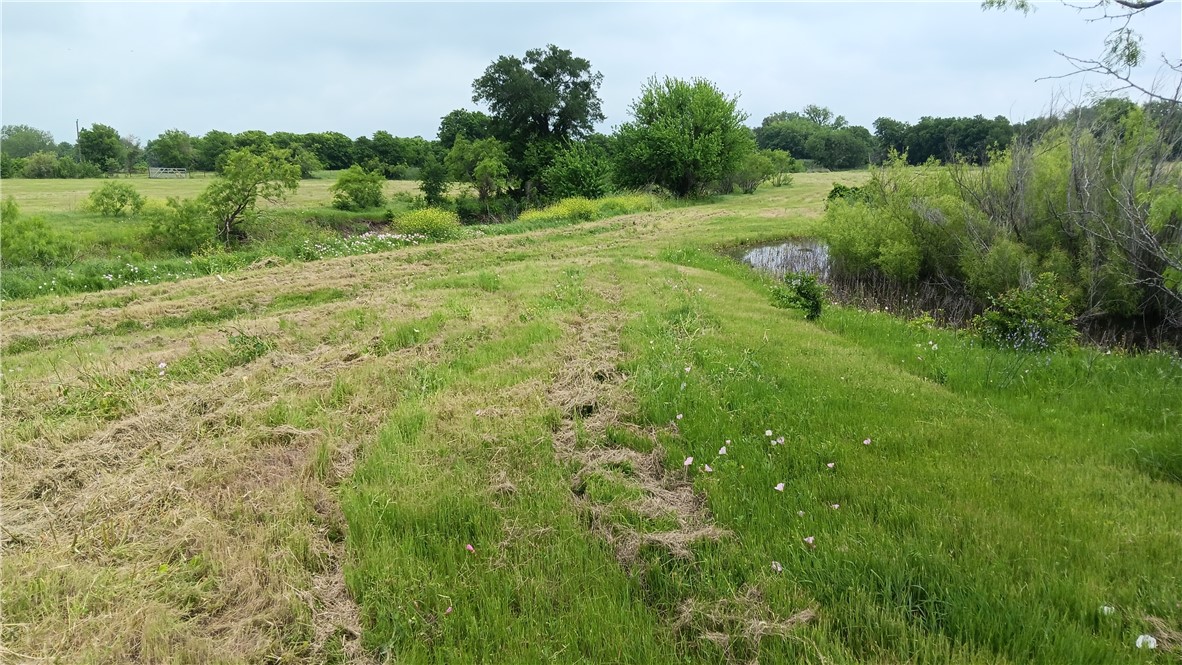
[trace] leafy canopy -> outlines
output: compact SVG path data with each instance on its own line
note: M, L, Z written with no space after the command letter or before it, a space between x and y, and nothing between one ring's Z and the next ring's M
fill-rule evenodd
M712 82L698 78L688 81L670 77L660 80L654 77L646 83L639 98L633 102L630 111L634 121L623 124L617 131L617 176L625 186L660 185L679 197L704 194L712 183L728 178L755 147L751 131L743 124L748 116L737 107L738 98L725 96Z
M218 224L218 234L225 243L244 238L241 224L254 216L258 200L278 201L298 188L300 177L300 166L291 163L290 151L272 148L257 155L246 148L227 153L220 176L202 193L201 199Z
M581 137L592 131L594 124L605 119L598 94L603 74L592 72L590 62L554 45L527 51L524 57L502 56L492 63L473 84L473 102L485 102L492 114L492 134L508 146L508 166L511 174L524 182L535 181L549 162L543 157L553 153L546 145L562 144Z

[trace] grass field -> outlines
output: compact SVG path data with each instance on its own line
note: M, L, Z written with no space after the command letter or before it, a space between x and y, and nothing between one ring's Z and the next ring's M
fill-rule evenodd
M3 308L3 653L5 661L124 662L1001 663L1177 663L1182 645L1182 360L1167 353L1128 356L1087 349L1031 357L982 348L963 332L924 328L882 313L830 308L817 324L769 304L767 281L721 253L732 246L815 234L831 183L857 184L866 174L798 174L794 185L692 206L545 229L78 295L6 302ZM1134 646L1143 633L1157 638L1156 651Z
M30 214L81 212L81 205L88 195L109 179L28 179L18 178L0 180L0 196L13 196L23 212ZM131 183L146 198L164 201L168 197L194 198L212 182L212 174L198 173L187 179L150 179L145 176L121 177L118 181ZM333 198L329 189L336 181L335 172L324 172L326 177L301 180L298 190L287 197L285 204L295 207L329 207ZM417 181L387 181L384 190L388 198L400 193L419 194Z

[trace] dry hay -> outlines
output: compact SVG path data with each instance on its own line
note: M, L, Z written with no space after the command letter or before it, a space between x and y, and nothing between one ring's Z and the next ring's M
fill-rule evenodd
M797 628L815 619L816 613L810 609L801 610L787 617L778 617L765 602L759 590L752 586L744 586L734 597L721 599L712 603L705 603L692 599L685 601L681 606L673 623L673 631L688 633L718 646L730 662L738 662L740 653L756 653L761 641L766 637L790 638Z
M1152 635L1157 639L1157 647L1164 651L1172 653L1177 652L1182 654L1182 630L1177 630L1172 628L1162 619L1152 616L1145 616L1144 619L1152 628Z
M592 529L613 547L618 560L627 567L634 564L642 548L648 544L660 547L679 557L691 557L691 545L702 540L718 540L729 534L713 525L702 499L695 494L688 480L666 472L663 464L664 452L658 445L648 454L625 448L606 448L597 444L607 428L621 423L630 404L617 365L620 357L619 336L623 320L603 314L590 318L580 315L567 323L572 340L564 357L563 370L553 380L548 393L550 402L564 412L564 419L554 435L555 452L562 462L572 462L579 468L572 479L572 488L580 487L591 475L608 474L643 497L624 506L651 518L671 518L677 522L677 529L647 533L609 518L610 507L596 505L575 493L576 501L591 518ZM625 463L633 470L627 475L614 473L613 469ZM619 300L615 293L608 291L599 294L611 303ZM580 433L591 442L580 440Z

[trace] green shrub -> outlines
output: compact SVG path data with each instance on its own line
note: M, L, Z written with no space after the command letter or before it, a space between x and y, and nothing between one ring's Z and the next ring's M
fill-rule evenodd
M835 183L826 197L826 201L831 203L836 200L857 201L864 200L865 196L862 188L858 187L847 186L839 183Z
M818 281L815 275L808 273L797 272L784 275L784 285L777 284L772 287L771 294L772 303L777 307L801 309L805 314L806 320L815 320L821 317L826 291L825 286Z
M147 234L147 241L163 250L186 254L191 254L214 242L216 235L216 222L205 207L195 200L170 197L165 205L154 201L150 201L143 212L149 223Z
M73 247L67 238L53 231L42 218L22 216L14 199L10 196L0 206L0 262L6 267L29 265L52 266L65 262L73 255Z
M460 229L460 221L458 215L453 212L436 208L424 208L426 209L412 211L399 218L396 223L397 228L401 233L423 235L434 240L446 240L458 236Z
M52 152L39 152L31 155L24 160L23 177L28 178L35 178L39 179L52 178L56 177L56 170L57 158Z
M385 204L385 197L383 193L383 188L385 181L383 174L375 171L368 171L357 165L353 165L347 170L341 173L336 182L329 188L333 195L332 207L343 210L365 210L379 207Z
M110 181L102 184L90 194L83 204L84 209L96 212L104 216L120 216L128 212L135 214L140 212L144 206L145 200L131 184L117 181Z
M605 155L583 144L576 143L556 155L550 166L543 171L541 180L550 195L563 198L574 197L597 199L605 196L611 189L611 166Z
M776 166L770 156L759 152L749 154L743 158L738 167L732 175L732 180L744 194L753 194L760 185L771 177L777 170Z
M974 319L973 326L985 344L999 348L1009 348L1020 351L1036 351L1051 350L1066 346L1073 342L1078 334L1071 324L1070 300L1059 291L1053 273L1042 273L1029 287L1010 289L998 297L992 299L992 304L988 310Z

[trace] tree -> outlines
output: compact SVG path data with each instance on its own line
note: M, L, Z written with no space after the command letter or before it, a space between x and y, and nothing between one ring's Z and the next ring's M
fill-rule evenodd
M319 133L304 134L304 143L328 169L335 170L347 169L353 162L353 140L339 132L330 131Z
M170 129L159 135L156 139L149 141L146 151L148 161L151 166L174 168L192 168L196 159L196 153L193 142L193 138L188 133L178 129Z
M194 167L203 171L215 171L220 169L222 157L234 148L234 136L228 133L218 130L211 130L198 140L195 147L195 156Z
M604 120L598 93L603 74L591 71L590 62L554 45L545 48L528 50L524 57L501 56L488 67L482 76L473 82L473 102L485 102L492 113L492 134L507 145L509 170L521 183L525 195L548 163L544 158L557 152L550 146L568 143L591 132L595 123Z
M88 129L81 129L78 136L78 145L82 160L93 164L106 171L115 171L122 165L126 150L119 134L114 128L106 125L95 123Z
M122 166L127 174L133 172L138 168L143 169L147 166L140 161L144 155L144 151L139 138L133 135L121 136L120 141L123 147Z
M4 125L0 130L0 153L12 158L25 158L39 152L53 152L55 148L54 141L51 133L26 125Z
M507 186L508 170L505 164L505 150L503 144L493 137L471 142L461 134L456 139L444 162L452 181L473 183L476 187L480 202L486 202L491 196L499 193Z
M1176 85L1171 96L1165 96L1132 79L1132 69L1144 61L1145 55L1142 49L1140 35L1129 27L1131 18L1161 4L1166 0L1097 0L1084 5L1065 4L1081 12L1091 12L1086 21L1091 22L1106 20L1118 25L1105 38L1103 54L1098 58L1081 58L1056 52L1065 58L1075 71L1068 75L1083 73L1097 73L1108 77L1116 83L1102 92L1109 94L1130 89L1140 92L1152 99L1176 102L1182 89L1182 82ZM982 0L982 7L986 9L1014 9L1027 14L1035 9L1032 0ZM1162 54L1164 64L1178 75L1182 75L1182 58L1170 61L1170 56Z
M911 126L904 122L885 117L880 117L873 122L874 135L878 142L878 146L881 154L877 155L877 162L882 162L891 150L899 154L907 152L907 136Z
M271 149L260 154L254 154L250 150L242 149L227 153L220 176L203 192L200 199L218 223L218 236L227 243L245 238L241 225L255 216L257 203L260 198L273 202L282 200L286 194L298 188L300 173L299 166L292 163L289 150Z
M436 137L443 148L450 150L454 144L457 137L463 136L472 141L492 137L491 124L491 118L483 112L460 109L455 109L442 118Z
M361 210L381 207L385 202L385 198L383 193L384 177L381 173L373 172L368 172L360 166L354 165L342 173L330 188L333 195L332 204L334 208L346 210Z
M617 131L617 175L626 186L660 185L680 197L704 194L711 183L727 178L755 147L752 132L742 124L748 116L737 108L738 98L725 96L712 82L698 78L689 81L668 77L662 80L653 77L645 84L640 96L629 108L634 121L622 124Z
M423 193L427 204L431 206L439 205L443 200L448 184L448 168L433 155L429 155L420 168L420 189Z

